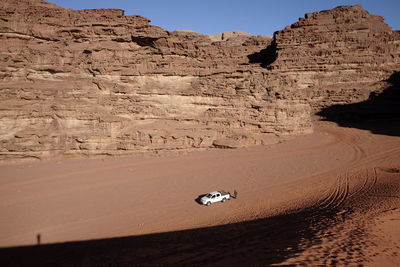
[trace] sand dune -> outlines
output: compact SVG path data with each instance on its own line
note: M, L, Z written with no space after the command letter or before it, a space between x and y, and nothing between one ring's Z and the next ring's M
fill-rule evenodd
M221 150L192 153L181 155L94 159L55 160L47 162L0 166L0 210L2 214L0 224L0 243L2 247L28 246L37 244L39 233L41 244L101 239L97 242L67 243L60 247L52 245L30 248L43 251L75 251L84 248L94 254L73 258L78 262L84 259L101 259L108 251L116 261L124 249L132 252L126 262L144 264L209 264L213 261L223 265L228 264L250 263L256 265L275 264L338 265L361 264L395 266L399 261L400 235L394 230L398 225L400 198L399 188L400 140L398 136L377 135L361 129L343 128L327 123L317 123L313 134L290 138L274 145L233 150ZM207 207L199 205L195 200L200 195L218 189L239 191L238 199ZM1 249L1 256L25 254L27 249ZM216 244L210 245L206 240L215 240Z

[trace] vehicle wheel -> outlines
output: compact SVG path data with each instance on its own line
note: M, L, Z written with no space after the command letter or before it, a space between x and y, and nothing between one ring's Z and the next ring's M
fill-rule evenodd
M225 202L226 200L226 198L223 198L221 202Z
M211 202L207 202L206 205L209 206L211 205Z

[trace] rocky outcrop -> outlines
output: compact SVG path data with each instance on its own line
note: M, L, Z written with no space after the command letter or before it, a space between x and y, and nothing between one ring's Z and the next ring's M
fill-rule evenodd
M271 78L267 83L269 95L277 95L284 99L306 99L315 111L336 104L347 104L367 100L371 92L378 93L388 86L386 80L396 71L400 70L400 33L392 30L380 16L371 15L360 6L341 6L334 9L307 14L297 22L276 33L271 47L273 51L265 61L271 63L266 67L271 70Z
M268 143L273 136L312 132L311 111L334 103L353 102L364 99L374 90L399 66L399 33L391 30L380 17L370 15L359 6L338 8L306 15L305 18L271 37L253 36L240 32L209 36L187 31L170 32L149 24L149 20L140 16L125 16L123 11L114 9L90 10L69 10L38 0L3 0L0 4L0 93L0 158L38 158L57 155L109 155L130 154L135 152L216 148L229 148Z
M225 32L212 35L209 35L210 39L213 41L225 41L232 44L232 43L238 45L242 44L247 38L251 37L251 34L245 32L239 31L234 31L230 32Z
M125 16L122 10L107 9L97 10L69 10L37 0L33 1L4 0L0 5L1 76L0 93L1 108L0 113L1 159L83 154L88 155L107 155L127 154L139 151L150 151L220 147L235 147L267 143L272 135L303 133L311 131L308 104L297 100L289 101L273 98L265 98L265 81L269 72L256 64L250 63L248 56L269 45L271 38L250 36L213 41L208 36L186 31L169 32L149 24L149 20L139 16Z

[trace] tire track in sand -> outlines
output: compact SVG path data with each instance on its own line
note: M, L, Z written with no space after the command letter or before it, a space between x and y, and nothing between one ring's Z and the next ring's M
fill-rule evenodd
M336 180L334 188L328 196L320 201L320 202L316 204L316 208L325 210L326 209L331 209L339 207L347 198L349 194L349 177L347 176L341 176Z

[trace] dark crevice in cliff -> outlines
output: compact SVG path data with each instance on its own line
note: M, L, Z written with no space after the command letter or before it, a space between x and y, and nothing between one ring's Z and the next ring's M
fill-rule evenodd
M140 46L144 47L146 46L151 47L155 47L155 46L154 42L159 39L157 38L148 37L136 36L132 36L132 42L134 42Z
M367 100L362 102L345 105L335 105L325 108L316 114L324 117L324 120L335 122L342 126L369 130L374 133L395 136L400 136L400 72L394 72L387 81L390 85L380 93L372 92Z
M260 64L261 67L266 68L276 60L277 56L277 45L274 39L269 46L266 47L268 48L263 49L258 52L248 55L249 63L256 64Z

